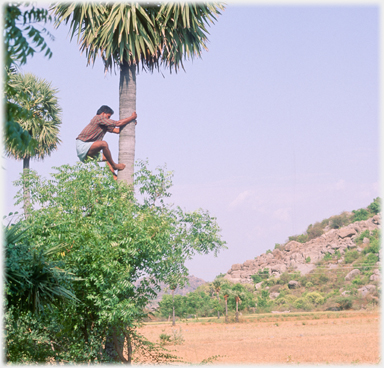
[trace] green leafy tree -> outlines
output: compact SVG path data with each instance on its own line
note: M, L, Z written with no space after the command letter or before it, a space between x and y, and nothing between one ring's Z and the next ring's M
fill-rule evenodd
M42 159L52 153L57 147L60 142L59 135L59 128L61 124L61 109L58 104L57 94L58 90L53 88L50 83L29 73L24 75L17 73L10 75L9 84L15 92L11 101L32 114L26 118L19 117L16 122L27 132L32 139L22 150L14 140L6 136L5 143L5 147L7 155L23 161L24 185L24 212L27 216L29 203L28 176L31 158Z
M52 39L54 38L43 28L38 26L50 22L51 18L46 9L37 8L27 3L22 4L24 11L21 7L21 4L9 3L4 6L4 39L5 61L4 77L6 100L4 135L8 143L20 151L34 144L34 141L28 133L18 123L19 120L27 120L31 117L32 113L14 101L14 96L18 93L9 83L9 75L16 68L25 64L28 58L33 56L35 52L41 52L45 50L45 56L50 58L52 53L45 40L43 35L46 34ZM19 94L18 98L24 97ZM23 99L27 99L26 95Z
M103 348L106 336L112 335L115 358L126 363L132 361L132 340L136 335L136 329L147 314L144 307L155 297L160 289L160 283L167 281L169 275L187 276L188 270L183 263L197 253L204 254L212 251L216 254L224 245L219 234L220 230L215 220L208 212L200 210L188 213L164 201L170 195L167 188L171 186L170 175L161 168L155 173L149 173L144 163L138 163L137 186L144 199L135 199L132 189L112 179L106 168L100 168L96 162L78 163L74 166L65 165L58 168L51 180L44 180L32 171L30 183L32 211L26 222L30 241L46 250L59 246L63 249L54 253L54 260L63 262L63 268L82 279L72 284L72 291L81 302L63 307L55 314L62 327L54 334L53 339L61 344L55 350L55 354L70 362L87 362L108 361L111 356ZM130 356L126 356L119 347L120 335L125 339ZM17 197L22 201L22 192ZM136 286L138 280L142 281Z
M206 25L213 22L223 5L210 3L159 3L150 4L128 3L63 3L55 4L52 9L57 19L56 25L63 23L70 23L71 33L71 39L76 34L81 52L85 51L89 63L94 62L99 55L102 59L106 70L111 70L115 65L120 72L119 101L119 118L122 119L131 115L136 109L136 74L140 67L151 72L161 66L176 71L183 66L183 60L201 56L202 49L206 49L207 35ZM135 153L135 124L129 124L120 132L119 147L119 163L126 164L126 169L119 172L118 179L132 185Z

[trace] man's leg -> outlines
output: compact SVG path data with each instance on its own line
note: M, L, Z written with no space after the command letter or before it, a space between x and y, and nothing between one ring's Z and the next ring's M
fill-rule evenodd
M108 166L113 175L115 180L117 180L117 175L113 169L111 165L107 160L103 152L102 157L102 161L107 163Z
M110 164L110 168L114 170L120 170L120 171L124 169L126 165L124 164L116 164L113 160L107 142L103 141L95 141L91 146L87 154L87 156L93 156L100 152L101 150L103 151L103 155L108 163Z

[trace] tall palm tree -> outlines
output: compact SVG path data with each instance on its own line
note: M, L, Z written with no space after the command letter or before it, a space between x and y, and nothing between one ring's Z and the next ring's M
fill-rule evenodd
M163 3L159 2L147 4L129 3L57 3L51 8L56 18L57 27L63 22L70 23L71 33L71 39L76 35L81 50L86 52L88 64L93 63L99 55L102 59L106 70L111 70L115 65L120 71L119 100L119 119L129 117L136 108L136 74L140 67L151 72L155 69L159 70L160 66L176 71L183 66L183 60L201 56L202 49L207 49L206 45L208 32L206 26L213 22L224 7L222 4L211 4ZM135 124L129 124L120 132L119 147L119 163L126 164L126 169L118 173L118 180L133 184L134 163L135 155Z
M61 141L59 137L59 128L61 124L61 109L58 104L57 94L58 90L52 87L50 83L30 73L26 74L14 73L9 74L9 83L16 93L13 97L13 102L30 112L31 116L27 119L20 119L16 122L30 135L32 139L25 149L21 150L19 145L15 145L12 140L6 137L5 142L5 149L7 155L23 161L24 191L24 212L27 217L29 202L28 177L31 158L42 159L53 152Z

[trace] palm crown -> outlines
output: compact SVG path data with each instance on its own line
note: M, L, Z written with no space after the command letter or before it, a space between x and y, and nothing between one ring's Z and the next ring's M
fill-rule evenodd
M215 15L220 14L219 10L224 9L222 4L155 3L143 6L137 3L116 3L94 4L90 3L72 4L54 4L52 8L57 20L56 27L62 22L68 23L71 19L71 38L77 33L81 51L86 51L88 63L93 63L98 55L102 57L106 69L111 69L114 64L142 65L143 69L153 70L163 66L176 71L182 64L183 59L201 56L202 49L206 49L207 33L206 25L216 20Z
M50 83L43 79L38 78L32 74L16 74L10 74L9 84L13 87L16 92L12 102L16 103L26 110L32 112L32 117L27 120L19 120L17 121L23 129L29 133L32 138L37 143L34 145L30 144L25 150L21 150L16 146L12 144L12 140L6 140L5 144L7 155L20 159L27 157L32 157L43 158L57 148L57 146L61 141L58 136L59 132L61 108L58 105L58 100L56 96L57 89L52 88Z

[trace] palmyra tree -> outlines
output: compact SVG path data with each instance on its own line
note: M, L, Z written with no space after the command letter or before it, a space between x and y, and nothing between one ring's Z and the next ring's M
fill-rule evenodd
M212 282L214 283L212 283L217 296L218 304L220 300L219 292L220 294L221 286L221 281L218 279L217 279ZM220 319L220 312L218 309L218 319Z
M5 146L6 154L18 160L23 160L24 192L24 212L26 217L28 214L29 198L28 181L29 167L31 158L42 159L53 152L61 141L59 137L59 128L61 124L61 109L58 104L57 94L58 90L52 87L50 83L30 73L26 74L13 73L9 73L9 84L15 92L11 101L30 113L26 118L19 117L16 122L29 134L32 139L23 149L7 136L5 140Z
M81 50L86 52L88 64L93 64L98 56L102 58L106 70L111 70L115 65L120 71L119 100L119 119L129 117L136 108L136 74L141 66L143 70L152 71L161 67L169 68L170 72L183 68L183 60L201 56L202 49L207 49L206 45L208 32L206 26L216 20L215 15L220 14L219 10L225 8L220 4L158 3L145 4L129 3L57 3L51 8L57 20L56 26L63 22L70 23L71 33L71 39L76 35ZM118 174L118 180L133 184L133 179L135 152L135 124L129 124L120 132L118 162L126 165L125 169Z

